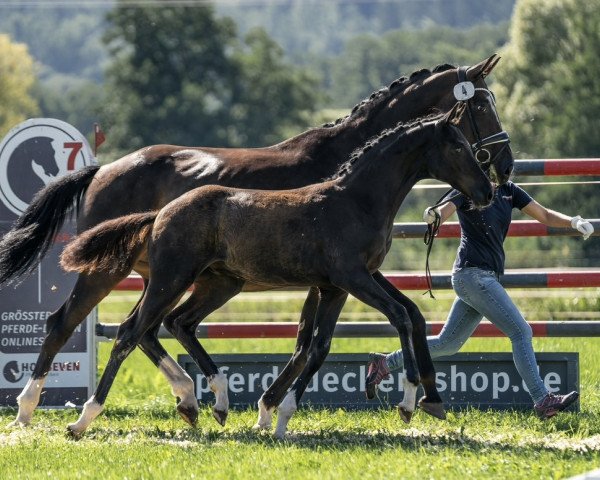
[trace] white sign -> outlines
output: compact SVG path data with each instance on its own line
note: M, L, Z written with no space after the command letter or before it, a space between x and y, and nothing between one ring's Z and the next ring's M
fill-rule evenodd
M95 164L95 159L87 141L74 127L62 121L54 119L41 118L27 120L14 128L7 134L0 145L0 199L7 208L17 215L21 215L27 207L33 194L53 180L85 166Z
M475 89L474 84L468 81L464 81L466 82L461 82L455 85L453 91L455 98L459 101L465 101L473 97L475 93Z
M16 406L15 399L30 378L46 334L46 322L49 315L63 304L75 283L76 274L67 274L59 267L58 260L63 247L76 233L75 221L67 220L54 243L34 273L22 281L17 287L5 286L0 291L0 406ZM58 178L96 162L86 138L72 126L60 120L42 118L28 120L13 128L0 143L0 236L10 229L13 223L25 210L37 192ZM95 309L77 329L51 365L40 406L53 407L64 407L66 403L81 405L94 391L96 380L96 346L94 332L97 314Z

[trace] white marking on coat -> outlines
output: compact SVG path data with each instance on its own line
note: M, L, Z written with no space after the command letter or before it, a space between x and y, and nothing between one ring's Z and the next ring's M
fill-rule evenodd
M36 379L30 378L23 390L17 398L17 403L19 407L17 417L11 425L27 425L30 423L33 413L39 402L41 392L44 386L47 377L42 378Z
M277 426L274 435L275 437L280 439L284 438L287 428L288 423L292 416L297 409L296 396L295 390L291 390L286 396L279 406L278 409L278 413Z
M263 430L270 429L272 425L272 420L274 408L268 409L265 405L263 400L261 396L258 402L258 418L257 422L252 429L259 430Z
M402 380L403 384L404 394L403 399L399 406L409 412L414 412L415 408L416 400L416 395L418 386L416 386L409 381L407 379L406 375L403 375Z
M171 155L176 159L179 157L183 157L187 160L183 165L183 170L188 174L194 175L197 179L214 174L223 164L222 160L215 156L201 151L193 150L181 150Z
M82 412L77 422L68 425L69 428L74 435L78 436L82 434L89 426L94 419L101 413L103 409L103 405L99 404L95 399L94 394L88 401L84 404Z
M213 408L220 411L227 412L229 407L228 394L228 383L227 376L223 373L213 375L208 378L208 385L211 390L215 395L215 404Z
M168 356L161 359L159 363L159 369L167 379L171 387L172 394L181 399L181 403L185 405L197 405L197 401L194 392L194 384L192 379L172 357Z

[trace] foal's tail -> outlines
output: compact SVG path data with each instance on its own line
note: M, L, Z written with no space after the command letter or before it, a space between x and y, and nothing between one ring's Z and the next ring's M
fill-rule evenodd
M141 249L145 244L159 211L153 212L137 213L106 221L80 234L65 247L61 256L60 264L65 271L75 271L81 273L90 273L98 271L129 273Z
M95 165L86 167L71 174L62 177L56 181L49 184L37 193L25 211L0 241L0 286L13 281L20 276L31 273L47 252L68 215L72 212L72 206L78 210L83 196L100 167Z

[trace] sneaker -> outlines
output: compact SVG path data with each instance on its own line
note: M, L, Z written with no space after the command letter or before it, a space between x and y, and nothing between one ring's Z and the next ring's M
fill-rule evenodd
M547 419L552 417L572 404L578 399L579 395L576 390L565 395L556 395L549 393L539 402L534 405L534 409L537 415L542 419Z
M366 379L366 395L369 400L375 397L377 386L381 381L389 377L390 371L386 363L386 355L379 353L370 353L369 356L368 371Z

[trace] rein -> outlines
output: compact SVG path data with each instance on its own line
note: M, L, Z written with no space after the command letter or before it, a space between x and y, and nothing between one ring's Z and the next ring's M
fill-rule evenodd
M507 148L510 141L509 134L503 130L489 136L482 138L479 130L475 121L470 100L474 95L476 91L480 91L489 95L495 108L495 98L492 92L485 88L475 88L473 84L467 80L467 74L468 66L463 66L458 68L457 72L459 84L457 86L464 85L463 89L458 91L458 96L456 86L455 89L455 97L459 100L465 100L468 117L472 129L475 134L477 141L471 145L474 154L476 159L482 167L486 168L492 165L498 156ZM486 147L503 142L503 147L492 157L491 152Z
M451 188L441 196L435 204L430 207L436 217L432 223L427 224L427 229L424 235L423 241L427 247L425 273L428 290L422 294L424 295L429 293L430 297L431 298L435 299L432 290L433 289L431 272L429 262L430 255L435 237L437 236L441 223L441 216L435 209L462 194L459 192L447 198L446 197L454 190Z
M495 98L492 92L485 88L475 88L472 82L467 79L467 74L468 66L463 66L458 68L457 74L459 83L454 87L454 93L457 100L465 102L469 121L477 141L470 146L478 163L484 169L489 168L500 154L507 148L510 141L508 133L503 130L483 138L482 137L475 121L470 100L472 99L476 91L480 91L489 95L495 108ZM461 195L461 192L446 198L452 192L452 188L441 196L434 205L430 207L436 217L433 222L427 225L427 229L424 235L424 243L427 247L425 271L426 280L428 289L423 295L429 293L430 298L436 299L432 291L432 279L429 260L434 240L438 233L441 223L441 216L437 213L436 208ZM487 147L500 143L504 144L493 157Z

